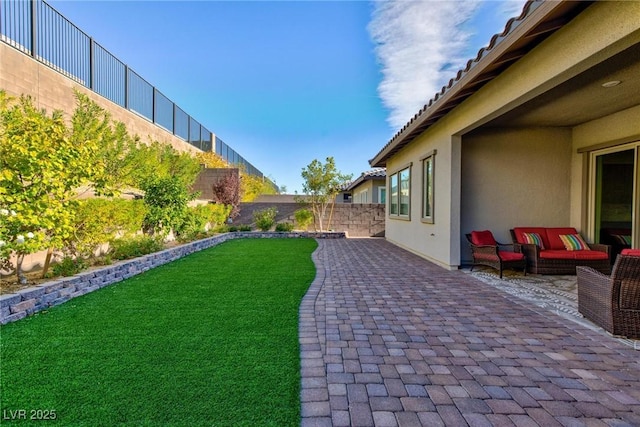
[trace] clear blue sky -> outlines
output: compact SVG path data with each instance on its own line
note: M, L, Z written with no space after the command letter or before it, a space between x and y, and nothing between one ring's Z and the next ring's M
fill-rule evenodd
M196 1L56 1L48 2L67 18L163 93L289 193L302 191L301 170L313 160L334 156L339 171L356 177L370 168L368 162L412 115L416 113L495 33L503 30L507 19L520 13L522 1Z

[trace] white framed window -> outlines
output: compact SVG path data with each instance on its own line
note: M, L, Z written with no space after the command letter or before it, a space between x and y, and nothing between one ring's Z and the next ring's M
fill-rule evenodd
M394 174L389 177L390 196L389 201L389 216L398 216L398 174Z
M436 151L434 150L421 159L422 163L422 178L423 182L422 195L422 221L429 223L434 223L434 187L435 165L435 159Z
M364 190L359 192L358 192L355 198L355 203L359 203L364 204L369 203L368 200L368 190Z
M378 203L381 204L386 204L386 187L381 186L379 187L378 188Z
M389 217L409 218L410 210L410 191L411 187L410 182L410 165L391 175L389 179L390 192L389 205Z

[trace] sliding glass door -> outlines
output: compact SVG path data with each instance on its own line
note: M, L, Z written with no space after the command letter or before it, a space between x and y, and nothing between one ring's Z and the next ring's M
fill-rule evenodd
M612 246L612 262L621 249L640 246L640 227L638 223L640 218L640 178L638 170L640 151L640 141L630 144L596 152L592 152L591 162L592 168L591 193L591 228L593 232L593 240L598 243L608 244Z

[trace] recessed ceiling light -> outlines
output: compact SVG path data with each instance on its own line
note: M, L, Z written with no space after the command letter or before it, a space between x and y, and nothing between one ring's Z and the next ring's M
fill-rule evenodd
M622 82L618 80L612 80L614 81L609 81L602 84L602 87L609 88L614 87L620 84Z

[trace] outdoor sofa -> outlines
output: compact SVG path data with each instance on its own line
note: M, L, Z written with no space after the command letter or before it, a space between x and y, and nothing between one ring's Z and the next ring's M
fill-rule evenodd
M617 257L610 276L601 273L589 267L577 266L578 306L579 312L588 319L600 326L610 333L640 340L640 250L626 249Z
M580 236L574 227L516 227L510 230L512 237L515 251L524 253L527 261L527 271L534 274L576 274L576 266L587 266L608 275L611 271L610 256L610 246L601 244L588 244Z

